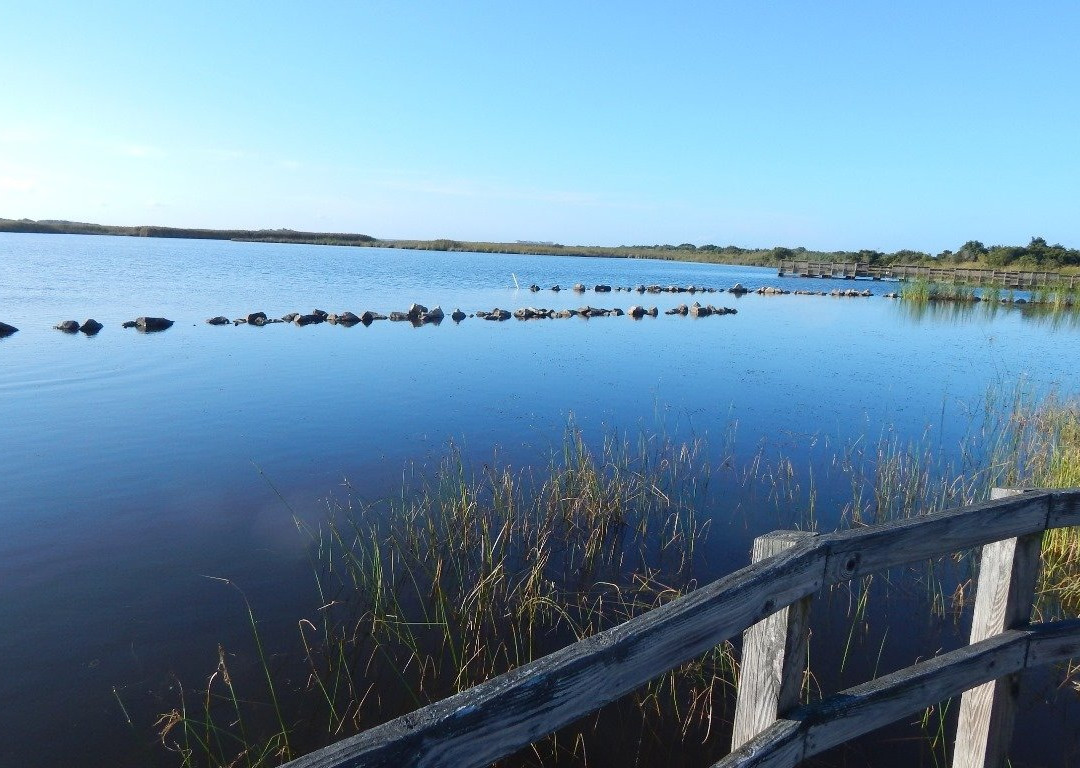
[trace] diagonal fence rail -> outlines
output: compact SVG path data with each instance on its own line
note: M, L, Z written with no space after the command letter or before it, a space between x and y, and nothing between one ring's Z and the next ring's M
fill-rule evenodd
M953 768L1003 765L1016 698L1015 675L1025 668L1080 655L1080 620L1029 626L1040 539L1045 530L1080 524L1080 490L1020 492L995 490L995 500L955 510L856 530L819 535L784 532L757 540L754 563L658 608L479 685L288 763L289 768L364 768L409 766L484 767L558 730L745 631L733 751L716 766L787 766L948 697L964 691ZM976 547L982 548L971 645L837 694L808 707L799 707L790 682L802 674L798 643L805 642L807 600L825 586L845 582L900 565Z

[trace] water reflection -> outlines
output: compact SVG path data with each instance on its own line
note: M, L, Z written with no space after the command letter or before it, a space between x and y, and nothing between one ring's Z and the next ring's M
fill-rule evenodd
M1018 317L1025 321L1043 326L1052 331L1080 329L1080 312L1071 307L1051 304L1013 303L998 301L907 301L900 298L897 302L900 316L914 324L937 323L963 324L975 321L991 321L999 317Z

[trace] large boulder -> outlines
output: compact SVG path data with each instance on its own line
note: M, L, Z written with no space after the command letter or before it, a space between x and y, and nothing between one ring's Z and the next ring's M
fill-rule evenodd
M728 292L737 295L742 295L748 293L748 289L743 286L742 284L738 282L728 289Z
M690 316L701 317L705 317L712 314L711 308L707 306L702 306L696 302L690 306L688 311Z
M126 321L122 327L129 328L133 327L142 332L155 332L165 330L172 326L174 321L165 318L157 317L145 317L140 317L133 321Z
M77 333L80 327L78 322L73 320L67 320L59 323L54 326L55 329L60 330L66 333Z
M79 328L80 331L89 336L95 335L104 327L101 323L92 318L85 321Z
M211 325L220 326L230 324L231 321L225 316L215 316L217 317L207 318L206 323Z
M361 318L352 312L350 311L346 311L337 315L337 321L338 323L347 327L351 327L361 322Z
M602 293L611 292L612 289L610 285L599 284L595 286L594 291L598 293Z
M257 312L248 314L245 319L249 325L264 326L267 322L267 315L263 312Z
M13 326L0 322L0 338L5 338L15 333L19 330Z
M443 320L446 315L439 305L424 313L421 318L422 322L427 323L433 323L437 324Z
M634 319L640 319L646 314L646 310L642 307L637 305L633 305L627 310L627 314Z

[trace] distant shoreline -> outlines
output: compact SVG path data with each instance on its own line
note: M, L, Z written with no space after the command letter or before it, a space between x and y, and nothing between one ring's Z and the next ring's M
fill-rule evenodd
M960 266L967 268L1012 269L1056 269L1066 273L1080 273L1080 250L1047 244L1042 238L1033 238L1029 246L985 246L977 241L968 241L956 253L945 251L936 255L904 249L891 253L870 250L850 251L813 251L800 247L746 248L733 245L721 246L684 243L679 245L580 246L534 241L502 242L461 241L450 239L423 240L381 239L367 234L299 231L288 229L233 230L147 226L118 226L60 220L0 219L0 233L66 234L216 240L226 241L392 248L398 249L531 255L648 259L743 266L777 267L781 261L794 259L821 262L859 262L871 265Z

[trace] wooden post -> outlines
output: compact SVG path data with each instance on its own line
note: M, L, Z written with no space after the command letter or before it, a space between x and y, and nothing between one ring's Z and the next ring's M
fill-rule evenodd
M811 597L806 597L776 612L744 631L732 744L733 752L773 723L780 714L798 705L806 663L807 626ZM814 537L815 533L800 531L776 531L754 539L752 559L755 563Z
M975 643L1010 629L1023 627L1030 622L1034 594L1040 561L1042 532L996 542L982 547L970 642ZM1013 674L972 689L962 694L952 768L999 768L1004 765L1012 734L1019 691L1019 674ZM993 500L1023 493L1017 490L994 488L990 494Z

